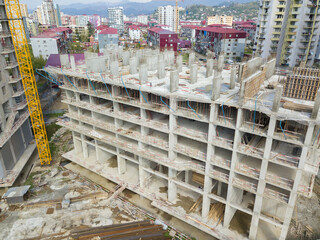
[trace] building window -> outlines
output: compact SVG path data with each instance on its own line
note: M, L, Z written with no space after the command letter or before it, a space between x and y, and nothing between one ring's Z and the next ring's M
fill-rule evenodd
M232 34L229 34L229 37L232 37Z

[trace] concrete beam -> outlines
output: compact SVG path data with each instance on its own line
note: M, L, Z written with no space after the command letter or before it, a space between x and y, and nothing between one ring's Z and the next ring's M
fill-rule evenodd
M213 74L213 63L214 65L213 59L208 59L207 61L206 72L206 76L207 78L212 76Z
M277 86L275 96L273 102L272 110L273 112L277 112L279 110L281 97L282 96L283 86L279 86L281 85Z
M193 84L197 82L197 76L198 68L197 64L193 64L190 68L190 83Z
M132 57L132 59L131 57L129 61L130 67L130 74L136 74L138 70L138 59L136 57Z
M311 116L312 119L316 119L317 118L320 106L320 88L317 93L314 105Z
M178 70L173 70L175 71L171 71L170 74L170 92L174 92L178 90L179 82L179 75Z
M148 69L146 64L142 64L141 66L140 64L139 72L139 76L140 84L143 84L147 82L148 80Z

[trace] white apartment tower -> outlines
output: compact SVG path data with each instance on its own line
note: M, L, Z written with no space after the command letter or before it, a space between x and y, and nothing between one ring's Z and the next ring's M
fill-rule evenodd
M320 30L319 29L319 25L318 0L294 0L290 1L278 0L261 0L258 18L259 19L255 39L255 52L257 56L261 56L265 59L272 57L276 57L276 61L277 65L287 66L292 67L300 65L300 63L306 64L308 66L312 66L315 59Z
M58 23L56 8L54 7L53 0L44 0L41 5L37 7L36 14L39 23L40 23L44 25L57 25Z
M179 24L179 11L176 11L176 7L174 6L169 5L167 6L162 6L158 7L158 24L161 25L165 25L169 26L171 31L178 32ZM177 15L178 12L178 17L176 17ZM178 24L177 22L178 19Z
M123 33L124 31L124 20L123 7L116 7L112 8L108 8L108 15L109 25L111 28L115 28L117 29L119 34Z

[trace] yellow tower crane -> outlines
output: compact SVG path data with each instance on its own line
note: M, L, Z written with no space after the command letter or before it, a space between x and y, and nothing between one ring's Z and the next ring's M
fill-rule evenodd
M45 126L39 97L32 65L30 53L26 36L21 13L20 8L19 0L4 0L10 31L11 31L12 39L15 50L17 61L18 62L28 106L31 121L39 155L41 165L46 164L50 164L51 160L51 155L48 141Z

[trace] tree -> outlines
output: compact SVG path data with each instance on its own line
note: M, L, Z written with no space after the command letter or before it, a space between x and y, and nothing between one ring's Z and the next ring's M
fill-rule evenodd
M93 24L92 23L88 21L87 25L88 33L88 40L92 34L93 36L95 31Z
M33 53L32 47L30 46L29 45L30 51L31 59L33 67L34 73L36 69L42 69L46 64L47 59L43 58L43 57L41 54L39 57L35 57Z

